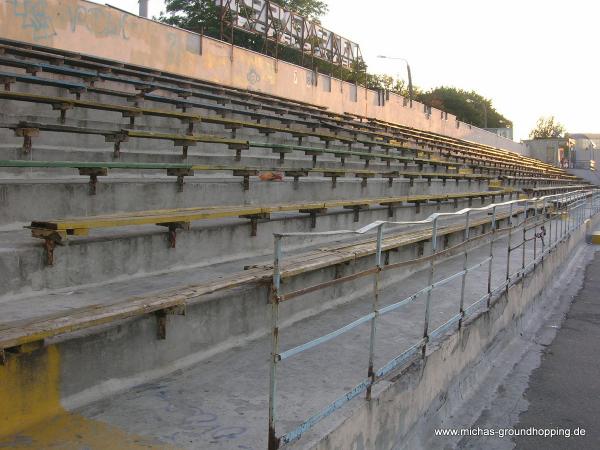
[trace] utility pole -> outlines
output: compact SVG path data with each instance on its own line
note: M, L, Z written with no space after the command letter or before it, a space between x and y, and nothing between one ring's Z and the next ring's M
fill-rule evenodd
M487 107L485 103L485 102L482 103L484 115L484 128L488 129L488 120Z
M413 89L411 69L409 64L407 60L405 58L397 57L392 57L383 55L379 55L376 57L383 59L398 60L403 61L406 65L407 70L408 82L409 100L410 106L412 109L413 93Z
M139 16L142 17L148 18L148 4L149 0L139 0Z

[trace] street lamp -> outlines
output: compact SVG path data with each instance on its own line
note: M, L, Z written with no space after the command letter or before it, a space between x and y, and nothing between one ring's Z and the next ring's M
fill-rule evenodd
M142 17L148 18L148 1L150 0L140 0L138 1L139 5L139 16Z
M487 114L487 106L485 102L475 102L475 101L471 99L467 99L466 102L472 104L478 103L482 106L484 115L484 129L487 129L488 125Z
M377 58L384 59L394 60L398 60L402 61L406 63L408 79L409 101L411 109L412 108L413 90L413 88L411 72L410 66L408 62L405 58L397 57L392 57L384 55L378 55Z

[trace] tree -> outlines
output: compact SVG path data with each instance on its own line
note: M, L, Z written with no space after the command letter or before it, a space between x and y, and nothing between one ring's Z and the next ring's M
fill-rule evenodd
M541 116L538 120L534 129L531 131L530 136L531 139L536 139L559 138L565 136L565 127L560 123L556 120L554 116L546 117Z
M220 37L220 28L219 9L215 4L215 0L165 0L166 13L163 13L156 19L162 22L199 33L202 32L207 35L218 38ZM322 0L270 0L274 3L298 13L312 20L318 20L328 9L326 2Z
M167 24L176 26L181 28L219 38L220 30L219 9L212 0L165 0L166 13L162 12L160 16L157 20Z
M287 9L295 12L311 20L318 22L320 17L321 17L328 12L328 7L326 1L320 0L270 0L274 3L276 3Z
M456 116L459 121L472 124L481 128L512 128L512 122L496 111L492 104L491 100L484 97L474 91L466 91L458 88L441 86L416 95L417 100L435 108L443 110Z
M409 97L408 83L404 80L395 78L387 74L367 74L367 88L377 90L379 89L386 90L404 97ZM417 99L422 93L421 89L417 86L413 86L413 98Z

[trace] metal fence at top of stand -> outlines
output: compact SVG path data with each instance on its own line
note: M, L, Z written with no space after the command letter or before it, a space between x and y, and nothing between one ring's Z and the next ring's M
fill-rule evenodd
M283 233L274 235L274 256L272 288L270 293L272 338L271 343L269 405L269 430L268 449L272 450L295 441L316 424L365 391L366 400L371 400L372 386L419 354L425 358L428 342L448 332L453 325L460 329L465 318L475 314L484 304L488 309L492 301L532 270L543 258L589 218L600 210L600 190L590 189L536 198L509 201L476 208L467 208L453 213L436 213L423 220L401 222L377 221L355 231L346 230L306 233ZM287 359L339 337L364 324L369 324L369 357L365 365L366 377L348 391L290 431L277 436L276 425L277 366ZM373 295L369 313L331 332L281 352L279 341L279 304L309 293L367 276L373 276ZM375 264L370 268L294 291L282 293L282 277L294 276L282 270L283 240L289 238L300 237L365 235L369 233L377 233L374 245ZM377 318L416 301L425 296L422 338L378 369L374 367ZM430 224L430 253L408 261L384 264L382 257L385 245L384 228L393 226L396 232L399 227ZM418 263L428 263L427 284L411 295L388 305L380 306L381 272L407 267ZM441 326L430 330L431 296L434 289L461 278L460 295L455 314ZM485 294L466 307L465 292L469 273L487 264L487 288ZM500 234L506 235L507 246L502 250L506 256L505 281L498 286L493 286L492 269L495 242ZM455 256L463 258L462 270L434 283L436 261L455 250L463 250ZM441 235L463 231L463 239L459 244L440 250L438 246ZM481 249L483 245L490 245L484 259L477 262L470 261L469 247ZM464 217L464 223L440 229L440 218ZM511 254L521 251L520 266L511 273ZM489 231L472 237L471 229L488 223ZM483 219L476 220L472 217L478 212L487 213ZM533 258L527 262L526 249L533 250ZM476 245L476 241L489 238L489 244ZM504 228L499 227L503 220L507 223Z

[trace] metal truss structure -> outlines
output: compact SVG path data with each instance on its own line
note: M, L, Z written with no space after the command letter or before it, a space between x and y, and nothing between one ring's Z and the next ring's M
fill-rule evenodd
M214 0L216 5L220 8L220 16L221 24L229 27L264 36L266 40L274 42L300 51L306 55L326 61L337 66L349 68L353 67L355 63L362 61L362 57L359 45L326 29L319 24L267 0Z

